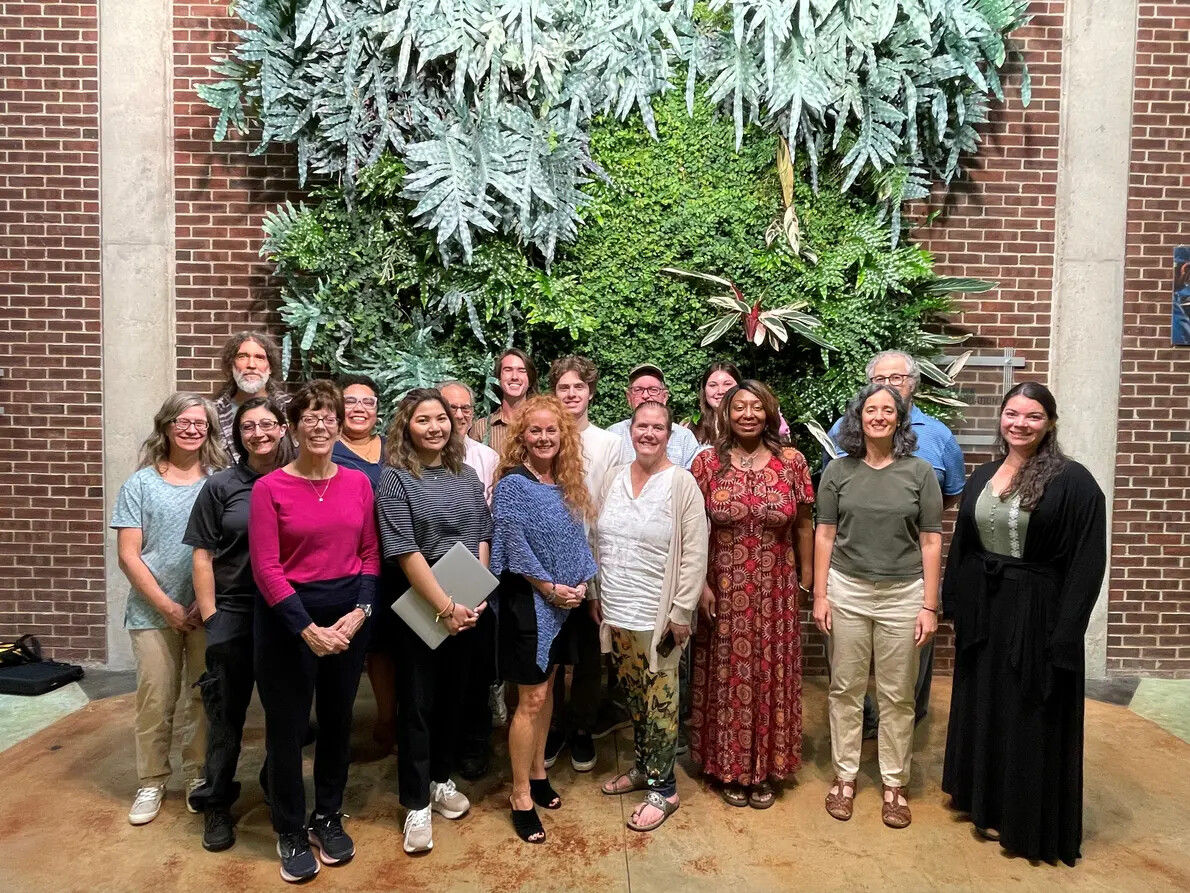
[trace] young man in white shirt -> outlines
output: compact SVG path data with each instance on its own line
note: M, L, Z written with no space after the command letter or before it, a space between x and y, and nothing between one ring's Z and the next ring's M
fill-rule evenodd
M564 672L559 674L554 685L554 706L552 724L546 747L546 766L551 766L569 740L572 766L577 771L589 771L595 765L596 757L593 740L627 724L626 719L599 715L601 681L603 661L599 645L599 631L590 613L583 608L571 612L559 635L569 638L570 645L565 650L573 655L574 663L568 706ZM588 415L589 405L596 392L599 373L593 362L586 357L568 356L554 361L549 372L550 389L573 417L582 440L586 484L594 500L600 492L607 470L624 461L621 437L591 424Z
M629 407L633 410L643 402L654 401L664 405L668 404L669 394L661 369L654 364L646 363L637 366L629 372L626 396ZM695 456L701 448L692 432L683 426L674 426L667 448L667 455L672 463L688 470ZM622 443L622 462L632 462L636 456L631 443L630 430L631 418L612 424L608 431L618 436Z

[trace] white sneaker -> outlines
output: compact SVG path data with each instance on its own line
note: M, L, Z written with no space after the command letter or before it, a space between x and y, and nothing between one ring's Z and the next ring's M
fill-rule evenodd
M493 728L500 728L507 725L509 719L507 705L505 698L505 686L503 682L497 685L492 685L489 690L489 706L492 716L492 722Z
M470 808L470 803L467 797L458 791L453 781L448 779L447 781L440 783L431 782L430 790L431 808L446 819L457 819L464 815Z
M205 778L191 778L186 784L186 795L185 800L187 811L192 814L196 814L200 811L192 807L190 801L190 797L195 791L204 786L206 782Z
M134 825L142 825L150 822L158 815L165 793L165 785L160 785L141 787L138 791L128 815L129 822Z
M404 842L403 847L406 853L413 853L431 850L433 846L431 820L431 806L416 810L410 810L407 814L404 825Z

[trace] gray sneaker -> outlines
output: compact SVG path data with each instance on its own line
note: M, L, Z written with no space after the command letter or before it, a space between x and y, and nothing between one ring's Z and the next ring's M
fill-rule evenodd
M136 795L128 816L129 822L134 825L142 825L150 822L158 815L165 793L165 785L160 785L140 787Z
M407 814L404 825L404 840L403 849L409 854L431 850L433 846L431 820L431 807L427 807L417 810L410 810Z
M453 781L448 779L447 781L440 783L431 782L430 790L431 806L432 810L447 819L457 819L464 815L470 808L470 803L467 797L457 790Z

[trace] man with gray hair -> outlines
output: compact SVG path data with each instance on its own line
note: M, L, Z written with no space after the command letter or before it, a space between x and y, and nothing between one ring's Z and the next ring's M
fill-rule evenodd
M464 463L474 469L484 487L485 495L490 505L493 478L499 459L498 453L490 447L468 436L468 432L472 424L474 413L474 395L470 386L458 380L448 380L438 384L437 389L446 400L456 425L456 431L462 435L465 448Z
M963 453L954 435L944 423L925 414L912 401L920 382L920 367L912 356L902 351L890 350L878 353L867 363L866 376L869 384L887 385L898 391L908 407L910 426L917 438L917 448L914 455L927 461L933 467L942 491L944 511L958 503L965 483L965 469ZM934 642L932 638L921 649L919 672L915 690L915 715L918 723L927 715L932 674ZM880 717L868 695L864 698L864 738L875 737ZM828 434L837 447L840 422L836 422ZM830 462L831 456L824 451L823 468Z

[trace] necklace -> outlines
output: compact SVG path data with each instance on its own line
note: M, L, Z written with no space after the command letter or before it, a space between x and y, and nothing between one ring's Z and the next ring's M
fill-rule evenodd
M752 470L754 462L757 456L766 448L763 442L757 449L750 453L745 455L736 447L738 457L741 470Z
M537 472L530 463L526 462L524 466L540 484L550 485L544 479L542 475Z
M307 478L306 479L310 484L315 494L318 498L318 502L322 503L326 494L329 489L330 482L333 480L333 476L326 479L326 483L321 493L320 494L314 483L313 479Z

